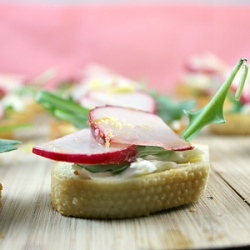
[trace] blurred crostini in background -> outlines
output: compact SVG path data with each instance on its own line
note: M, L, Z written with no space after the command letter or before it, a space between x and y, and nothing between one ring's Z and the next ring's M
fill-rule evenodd
M190 56L184 66L184 69L179 81L176 86L176 94L182 98L187 98L194 99L199 107L202 107L209 102L214 94L220 87L227 78L232 70L233 67L211 52L207 52L197 55L197 54ZM250 134L250 79L248 75L245 86L240 101L236 101L234 97L240 79L240 75L237 75L234 80L227 95L224 106L225 110L225 118L227 122L224 124L213 124L209 126L210 130L212 133L228 135L246 135Z
M36 77L37 78L29 79L21 75L9 74L0 73L0 138L5 138L9 139L15 137L15 131L32 126L36 118L39 114L44 113L44 109L36 101L36 94L42 89L47 89L46 84L56 75L56 71L51 68ZM65 92L65 87L66 83L64 82L58 84L56 89L52 90L62 93Z
M173 98L159 92L155 89L149 88L144 81L138 82L106 68L102 66L94 65L89 65L86 69L87 72L83 78L72 86L66 95L62 96L50 91L41 91L37 96L37 101L53 115L50 124L50 138L53 139L64 135L85 127L88 125L87 122L88 111L94 107L107 105L124 107L142 110L146 112L157 114L163 118L163 119L175 132L180 133L186 126L183 109L189 110L195 105L195 101L193 100L178 101Z
M211 98L223 82L225 76L225 72L228 72L229 67L224 61L214 54L210 52L205 52L201 54L194 54L187 58L183 66L183 70L180 74L180 78L176 85L176 94L184 98L195 98L199 106L205 105Z

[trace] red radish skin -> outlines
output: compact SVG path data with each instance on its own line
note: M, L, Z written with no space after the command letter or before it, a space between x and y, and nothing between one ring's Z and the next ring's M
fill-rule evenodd
M125 107L133 108L145 111L152 113L156 113L157 109L157 105L156 101L151 95L146 92L142 91L128 92L113 92L108 90L106 91L101 90L103 91L90 91L80 98L78 101L82 106L92 109L98 106L102 106L109 105Z
M103 107L96 107L89 112L89 124L93 135L99 143L114 144L112 143L129 144L163 147L167 150L176 150L174 151L188 150L194 148L191 144L182 139L170 129L160 117L151 113L133 109L111 106L107 106Z
M74 133L43 144L39 146L34 146L32 152L38 155L52 160L68 162L86 164L117 164L123 162L130 162L134 160L137 154L137 150L135 145L120 145L116 144L111 146L108 148L103 145L98 144L91 134L90 129L84 129Z

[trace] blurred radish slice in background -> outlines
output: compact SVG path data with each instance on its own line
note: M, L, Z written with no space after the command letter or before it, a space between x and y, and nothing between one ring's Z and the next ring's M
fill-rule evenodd
M107 91L91 91L86 94L86 95L81 97L78 101L83 107L89 108L91 109L98 106L112 105L115 106L128 107L137 109L147 111L151 113L155 113L157 108L157 105L155 99L149 94L143 91L127 92L115 92L115 93L105 90Z

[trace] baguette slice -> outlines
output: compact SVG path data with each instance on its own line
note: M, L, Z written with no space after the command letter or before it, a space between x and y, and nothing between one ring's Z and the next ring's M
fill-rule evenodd
M197 201L204 192L206 187L209 174L210 164L206 162L186 163L183 167L150 174L144 176L124 179L84 179L76 175L73 170L70 163L59 162L52 168L51 181L51 201L53 208L65 216L70 216L95 219L115 219L132 218L151 215L150 214L192 202Z
M209 125L209 128L211 132L215 134L226 135L250 135L250 114L235 113L225 114L225 118L227 122L222 124L213 124Z

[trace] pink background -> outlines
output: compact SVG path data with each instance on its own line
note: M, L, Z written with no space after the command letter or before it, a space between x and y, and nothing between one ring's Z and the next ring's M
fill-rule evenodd
M122 74L140 80L146 78L151 86L155 86L166 92L171 91L182 71L185 60L192 54L197 54L209 51L214 53L231 65L235 64L240 57L250 57L250 5L241 5L161 4L79 4L70 5L42 4L16 4L0 3L0 72L5 73L22 74L30 77L34 77L51 67L55 67L58 73L54 82L76 76L89 63L98 63L113 69Z

